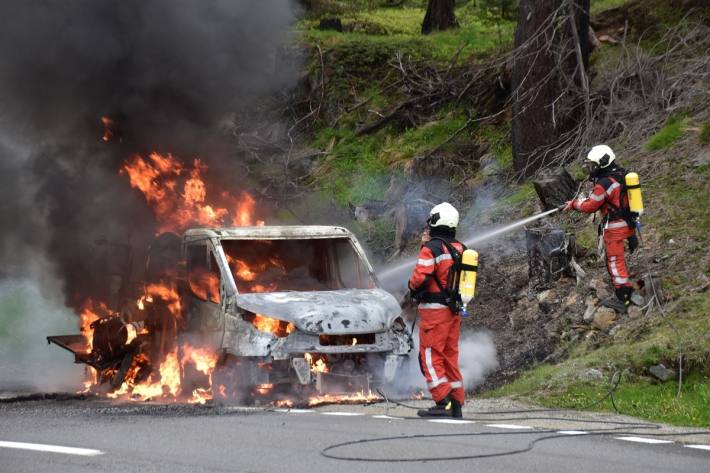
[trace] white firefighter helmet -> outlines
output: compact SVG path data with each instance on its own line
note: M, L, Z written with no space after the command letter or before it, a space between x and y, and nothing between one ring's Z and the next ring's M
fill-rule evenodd
M605 145L597 145L592 148L589 152L587 156L587 160L596 164L600 168L604 168L608 166L615 161L615 155L613 151L609 146Z
M427 222L430 227L444 227L457 228L459 221L459 213L454 206L447 202L444 202L435 206L431 209L429 218Z

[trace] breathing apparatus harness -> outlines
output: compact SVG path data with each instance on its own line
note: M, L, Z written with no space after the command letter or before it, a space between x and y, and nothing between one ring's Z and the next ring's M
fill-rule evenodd
M432 236L430 241L425 244L433 251L440 248L431 244L437 242L441 242L451 256L453 263L448 272L445 283L442 282L435 271L416 289L411 292L413 299L423 303L437 303L445 305L455 314L461 312L464 307L459 289L460 276L462 271L477 271L477 266L462 263L462 253L467 249L465 245L459 242L464 249L460 252L456 249L451 242L444 238L437 236ZM433 293L425 291L426 283L429 278L432 278L439 289L439 293Z
M610 208L610 210L602 221L603 225L612 220L624 220L630 228L634 229L639 215L631 211L628 198L627 187L625 180L626 171L620 167L614 167L601 175L595 179L595 183L599 183L606 191L613 183L612 180L620 185L621 189L620 196L620 205L618 206L607 199L606 203Z

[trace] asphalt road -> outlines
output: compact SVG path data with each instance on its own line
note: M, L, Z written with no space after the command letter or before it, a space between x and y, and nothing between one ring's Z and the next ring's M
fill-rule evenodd
M710 468L710 436L658 436L653 434L686 432L682 430L619 424L635 420L616 416L570 412L516 414L506 415L472 413L492 408L483 402L468 404L468 422L442 423L413 418L412 410L379 404L367 406L326 406L309 410L280 410L253 408L170 405L118 405L100 401L43 401L0 403L0 472L88 472L111 471L170 472L234 471L239 472L429 472L435 471L536 472L709 472ZM395 439L349 445L328 450L326 454L375 460L503 454L495 457L439 461L390 462L355 461L327 458L321 453L333 444L391 436ZM47 445L88 449L93 451L46 452ZM536 438L531 451L516 454L512 451L527 449ZM415 435L436 435L432 437L404 438Z

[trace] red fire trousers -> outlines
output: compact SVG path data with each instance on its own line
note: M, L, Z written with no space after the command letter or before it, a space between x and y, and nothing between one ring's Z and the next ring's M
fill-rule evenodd
M419 304L420 319L419 332L420 342L419 361L430 392L435 402L441 401L451 392L451 397L463 405L465 397L463 384L458 362L458 349L460 330L460 315L452 313L448 307L440 304Z
M625 240L634 235L635 231L631 228L623 220L612 222L604 231L603 238L606 250L607 268L612 280L613 285L617 289L623 286L629 287L633 286L629 279L629 274L625 259L625 248L624 244Z

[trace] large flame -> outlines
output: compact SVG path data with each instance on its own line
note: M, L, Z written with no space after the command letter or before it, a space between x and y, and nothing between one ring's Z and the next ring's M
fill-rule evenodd
M119 172L128 176L131 187L140 189L155 215L159 232L180 232L192 225L214 227L229 225L244 226L263 223L253 219L255 201L252 196L245 192L236 197L225 191L212 193L208 191L203 177L209 168L199 159L195 159L190 167L172 155L153 152L149 154L147 159L139 155L135 155L124 163Z

